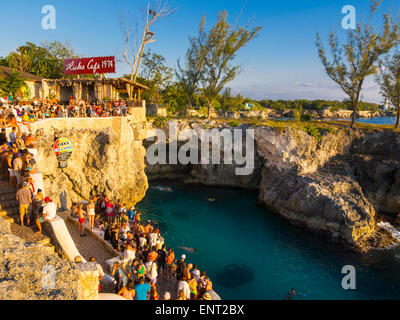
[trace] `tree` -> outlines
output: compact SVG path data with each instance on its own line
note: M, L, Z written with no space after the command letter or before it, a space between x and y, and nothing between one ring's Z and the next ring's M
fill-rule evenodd
M7 61L4 57L0 57L0 66L2 66L9 67L9 65Z
M186 110L186 106L185 108L182 107L187 105L188 101L187 93L182 83L180 82L174 82L166 87L162 92L163 100L165 105L170 113L174 114L178 113L181 115L185 114ZM195 98L193 96L193 101Z
M375 65L380 56L388 52L400 42L399 26L399 19L392 20L387 13L384 16L384 22L383 29L378 33L372 25L372 19L382 0L376 1L372 0L370 14L368 22L364 24L358 23L355 30L349 30L347 36L347 41L342 47L337 37L333 31L330 33L329 43L331 51L331 59L329 61L319 34L317 32L317 39L316 44L321 61L329 77L338 84L345 93L349 96L353 110L351 127L354 127L356 119L360 97L365 78L376 73L378 68Z
M20 77L20 73L13 70L9 75L9 76L3 79L0 79L0 90L2 95L12 95L12 97L15 97L20 89L25 86L24 80Z
M202 42L202 49L204 53L204 73L202 79L202 93L207 102L208 108L208 118L210 118L213 106L215 100L226 84L235 79L239 72L240 65L234 66L230 64L234 59L238 50L247 45L249 41L255 38L261 29L261 27L256 27L250 30L245 27L236 26L236 23L232 25L227 22L228 12L226 10L218 13L218 21L207 34L200 23L200 33L199 38Z
M150 88L143 95L144 98L149 101L160 104L164 102L163 100L162 91L166 88L172 84L173 73L173 69L167 66L165 57L156 53L152 53L150 50L143 55L143 67L142 71L140 75L141 82L148 86Z
M53 75L57 78L63 77L64 73L64 60L66 59L79 57L76 54L74 49L68 43L64 44L58 41L53 41L49 42L45 41L40 44L47 51L50 58L56 71Z
M6 61L8 62L9 66L21 72L28 72L44 78L53 79L62 78L64 74L64 59L69 58L74 56L74 51L56 40L52 42L43 42L42 45L35 45L34 43L28 42L13 51L6 57Z
M398 51L391 57L387 57L379 63L379 71L376 80L380 87L381 94L391 102L393 106L395 106L397 110L397 115L395 129L399 128L400 122L400 54Z
M30 43L28 43L24 46L22 46L11 52L6 58L7 63L10 67L22 72L30 72L32 67L32 56L29 52L29 51L28 47Z
M145 51L145 47L147 44L155 41L154 36L154 32L150 32L150 27L157 21L171 14L176 9L171 9L167 2L161 0L155 3L155 8L150 9L150 0L148 3L147 9L142 22L143 26L142 37L139 39L138 33L138 19L133 18L134 21L135 33L132 29L132 22L126 17L121 17L120 20L121 31L125 40L123 55L124 60L130 69L129 78L131 81L136 82L139 72L143 56ZM129 89L129 99L132 99L132 93Z
M222 93L220 100L221 109L225 111L239 111L243 108L244 104L246 101L242 95L238 94L234 97L231 92L231 88L225 88L225 89Z
M178 80L181 84L188 97L188 103L185 110L185 116L188 117L188 110L192 108L194 95L195 95L199 87L199 83L203 76L204 71L205 55L204 46L202 46L204 39L199 38L205 35L204 30L205 20L204 16L199 27L199 37L189 37L189 41L190 45L187 51L186 55L186 59L184 67L181 66L179 58L177 64L177 69L175 70L175 74Z

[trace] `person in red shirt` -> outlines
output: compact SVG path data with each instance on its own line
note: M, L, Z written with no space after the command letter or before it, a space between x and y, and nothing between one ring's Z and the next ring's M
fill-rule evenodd
M106 212L107 220L109 224L112 224L113 219L114 215L114 206L111 202L107 202L106 205Z

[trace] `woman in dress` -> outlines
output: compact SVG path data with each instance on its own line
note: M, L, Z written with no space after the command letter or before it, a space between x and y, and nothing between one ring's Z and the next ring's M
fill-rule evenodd
M89 224L90 231L94 229L95 213L95 205L93 200L90 200L88 205L87 208Z

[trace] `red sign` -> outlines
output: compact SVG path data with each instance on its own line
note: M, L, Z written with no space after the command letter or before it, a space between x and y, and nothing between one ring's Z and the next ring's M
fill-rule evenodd
M115 64L115 59L114 55L109 57L102 57L86 58L66 59L64 62L64 75L85 74L95 74L112 73L116 73Z

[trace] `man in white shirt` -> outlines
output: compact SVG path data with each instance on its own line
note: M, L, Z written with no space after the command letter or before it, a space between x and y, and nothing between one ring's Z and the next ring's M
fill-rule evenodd
M189 285L186 280L188 279L184 276L183 276L179 282L178 287L178 297L180 292L182 289L187 300L190 300L191 296Z
M92 256L89 260L90 262L95 263L96 263L96 266L99 274L98 281L99 279L98 292L102 291L101 290L101 287L100 282L104 277L104 273L103 269L101 265L97 263L96 259L93 257Z
M49 197L46 197L45 200L46 205L45 206L43 209L43 215L45 215L45 219L48 221L51 221L56 218L57 211L57 207L56 204L51 201Z

